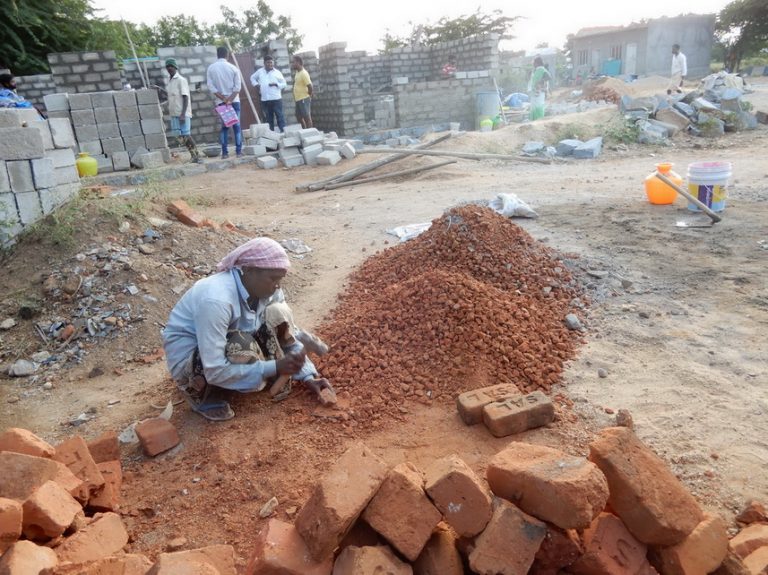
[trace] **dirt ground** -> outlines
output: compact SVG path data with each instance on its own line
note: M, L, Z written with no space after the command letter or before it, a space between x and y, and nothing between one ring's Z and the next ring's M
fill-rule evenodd
M612 413L623 407L632 413L638 435L661 454L705 506L731 519L748 498L768 496L768 363L768 267L768 162L768 128L711 141L681 136L669 147L607 148L598 160L541 165L512 162L460 162L415 178L312 193L295 193L296 185L325 178L375 158L366 154L336 167L261 171L249 165L168 183L163 198L189 197L208 218L234 221L250 234L266 233L278 239L300 238L314 250L295 263L285 287L299 325L316 328L332 308L348 274L368 256L397 242L385 229L432 220L453 204L489 199L501 192L515 192L540 214L537 220L514 220L532 235L563 253L581 275L594 303L586 312L586 344L566 370L563 385L554 391L561 406L573 406L552 426L514 438L555 446L583 455L595 430L613 423ZM237 398L233 405L238 417L227 423L209 424L179 404L173 417L183 440L181 446L149 462L134 449L126 451L123 514L131 533L130 549L156 555L173 537L186 536L191 547L214 543L234 543L243 564L259 525L258 509L274 495L280 502L276 516L290 519L308 496L312 483L350 442L362 440L393 465L407 459L418 466L455 451L481 473L489 457L509 441L463 425L450 404L412 405L402 419L365 432L323 417L308 394L300 390L283 403L274 404L259 394ZM149 278L142 288L158 300L135 331L93 345L81 364L57 373L50 391L23 380L0 380L0 427L23 426L54 442L76 431L90 438L160 412L152 407L175 397L163 361L131 361L159 346L162 321L179 295L173 290L205 275L206 270L189 271L196 265L211 266L241 239L237 234L186 229L173 223L155 256L142 259L137 268ZM707 221L691 215L681 201L672 206L652 206L646 201L642 182L659 161L671 161L683 175L690 161L732 161L734 177L722 222L712 227L676 227L677 221ZM483 134L469 133L442 147L480 151L517 150L527 139L553 139L573 122L597 129L611 114L601 110ZM7 301L64 256L27 245L3 265L1 285ZM85 241L100 243L119 234L115 221L87 231ZM760 109L768 109L768 84L748 97ZM67 423L89 409L96 410L91 420L75 429ZM399 169L431 161L413 159L394 164ZM157 199L151 208L163 218L165 202ZM14 332L4 332L2 345L11 346ZM104 375L87 376L98 365Z

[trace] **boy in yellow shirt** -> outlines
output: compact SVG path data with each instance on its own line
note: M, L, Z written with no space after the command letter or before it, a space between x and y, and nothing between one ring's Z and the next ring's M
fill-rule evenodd
M311 116L311 98L313 94L313 89L310 76L303 66L303 59L299 56L293 56L291 63L291 67L295 71L293 91L296 117L304 129L313 127Z

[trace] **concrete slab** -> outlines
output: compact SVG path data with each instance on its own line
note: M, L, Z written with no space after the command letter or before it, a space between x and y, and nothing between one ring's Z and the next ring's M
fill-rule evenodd
M48 112L69 111L70 107L67 93L56 93L54 94L48 94L43 96L43 99L45 107Z
M39 159L35 159L31 161L32 172L35 189L49 188L55 186L54 163L53 159L49 158L43 158Z
M5 128L0 139L0 160L18 160L39 158L43 157L45 151L42 136L39 130L27 128Z
M34 191L35 189L30 160L19 160L17 161L8 161L6 164L11 189L14 193L18 193Z
M42 205L38 194L35 190L34 191L19 193L15 194L16 203L18 208L19 218L22 224L29 225L35 222L41 218L43 214Z
M90 94L86 93L73 93L68 95L69 105L71 110L89 110L93 108Z
M71 148L75 146L76 142L73 130L69 119L55 118L49 118L48 122L51 132L54 147L58 149Z

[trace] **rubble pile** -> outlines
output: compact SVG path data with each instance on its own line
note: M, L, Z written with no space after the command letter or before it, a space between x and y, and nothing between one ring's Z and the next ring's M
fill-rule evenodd
M292 525L272 518L259 534L245 574L328 575L379 573L410 575L516 574L554 575L562 572L577 575L702 575L707 573L756 575L768 569L768 527L763 506L752 502L739 521L743 529L729 541L728 526L723 519L705 511L659 458L626 427L605 428L591 444L588 459L545 446L513 442L489 460L483 481L458 455L449 455L421 469L408 462L390 467L363 444L354 445L341 456L318 483Z
M213 575L236 575L234 547L226 545L214 545L200 549L160 554L154 565L147 557L123 552L130 538L119 513L122 478L121 456L117 435L109 432L88 444L81 436L75 436L54 447L25 429L11 428L0 434L0 466L3 470L0 480L0 573L11 575L103 575L107 573L130 575L185 573L209 573ZM157 442L160 434L154 433L151 440Z
M322 374L332 380L337 390L351 397L352 406L366 421L402 414L407 400L429 404L432 400L453 401L460 391L506 382L523 391L547 390L560 379L564 362L572 357L581 333L566 326L565 319L573 306L583 305L577 283L555 254L509 220L484 207L469 205L449 210L420 236L369 258L353 275L338 307L319 331L334 344L330 353L318 361Z

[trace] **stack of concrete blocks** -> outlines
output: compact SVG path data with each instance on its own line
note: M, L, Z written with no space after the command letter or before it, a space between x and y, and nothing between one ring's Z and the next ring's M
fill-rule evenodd
M158 49L159 65L161 69L156 84L166 87L169 78L164 63L167 58L176 58L179 72L189 83L192 109L191 135L199 145L205 142L218 142L221 123L215 109L214 98L208 89L206 76L208 67L217 60L216 46L195 46L191 47L167 47ZM164 111L167 126L170 120L166 106ZM232 133L230 129L230 138Z
M55 93L57 90L52 74L40 74L27 76L15 77L18 93L34 105L43 108L44 104L43 98L46 94Z
M122 78L115 52L111 51L52 53L47 56L52 75L58 92L63 93L87 93L122 89Z
M25 227L30 225L76 195L80 187L74 152L75 140L69 120L53 118L43 121L34 109L0 109L0 245L6 245Z
M138 151L158 152L167 162L170 158L162 115L156 90L115 91L75 94L53 94L45 96L44 101L51 117L68 118L71 122L76 136L78 152L84 152L94 157L99 165L99 173L130 170L130 158Z

